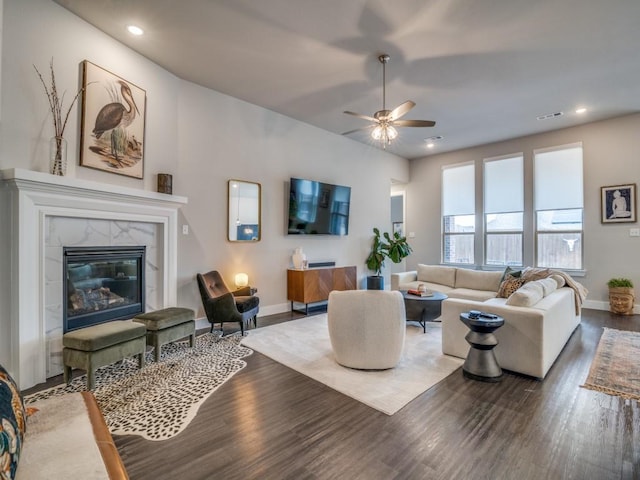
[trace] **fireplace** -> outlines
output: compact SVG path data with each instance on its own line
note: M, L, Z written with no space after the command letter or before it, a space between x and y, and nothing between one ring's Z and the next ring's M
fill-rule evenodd
M1 277L0 302L0 363L10 371L22 391L63 372L64 293L63 248L67 246L117 245L122 246L146 245L146 258L144 299L146 312L177 305L177 258L179 209L188 203L187 198L134 188L21 169L0 169L0 255L0 270L8 274Z
M139 313L143 313L145 308L145 246L101 247L91 246L87 247L63 247L63 332L69 331L109 321L130 318Z

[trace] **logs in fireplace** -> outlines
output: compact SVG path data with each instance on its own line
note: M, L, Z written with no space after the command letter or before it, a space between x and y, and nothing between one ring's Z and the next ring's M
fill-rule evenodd
M108 321L130 318L144 311L145 301L145 286L144 282L145 262L145 246L134 246L118 247L109 246L105 247L63 247L63 296L63 329L65 333L69 331Z

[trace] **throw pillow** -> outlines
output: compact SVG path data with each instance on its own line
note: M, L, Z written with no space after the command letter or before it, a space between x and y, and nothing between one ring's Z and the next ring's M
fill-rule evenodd
M18 388L13 379L5 369L0 364L0 469L0 477L4 479L6 478L11 480L15 478L17 468L23 442L26 426L25 411L23 401Z
M535 281L538 282L542 286L544 298L550 294L557 289L557 283L554 279L549 277L550 278L546 278Z
M536 282L527 282L510 296L506 301L506 305L526 307L529 307L534 305L543 298L543 290L541 285Z
M561 287L565 286L566 282L564 277L560 275L556 274L554 274L549 277L555 280L557 284L557 288L561 288Z
M511 294L520 288L525 283L523 279L508 275L505 280L501 283L497 294L497 298L509 298Z
M504 271L500 280L500 283L507 279L508 275L509 276L516 278L520 278L523 271L519 270L515 270L508 266L507 266Z

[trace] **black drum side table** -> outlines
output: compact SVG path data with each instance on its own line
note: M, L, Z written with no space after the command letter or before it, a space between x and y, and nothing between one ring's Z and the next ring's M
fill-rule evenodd
M498 341L493 332L500 327L504 325L504 319L498 316L489 314L489 317L470 315L470 312L460 313L460 319L470 330L465 337L466 341L470 344L469 352L463 366L463 375L468 378L481 381L490 382L499 382L503 374L502 370L498 364L493 349L498 343Z

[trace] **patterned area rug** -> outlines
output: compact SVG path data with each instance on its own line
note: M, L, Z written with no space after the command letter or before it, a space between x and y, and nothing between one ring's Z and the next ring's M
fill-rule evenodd
M135 357L97 370L94 393L110 431L114 434L127 435L132 434L156 441L168 439L180 433L196 415L201 404L219 387L237 372L245 367L247 363L241 359L253 353L252 349L239 345L242 338L239 333L220 338L220 332L202 334L197 337L195 347L191 349L187 341L175 343L163 346L160 362L155 363L151 352L147 352L145 368L139 370ZM31 405L40 400L86 389L86 374L74 379L70 385L61 385L27 396L24 403Z
M587 379L581 387L629 399L640 400L640 332L624 331L609 328L605 328L597 348Z

